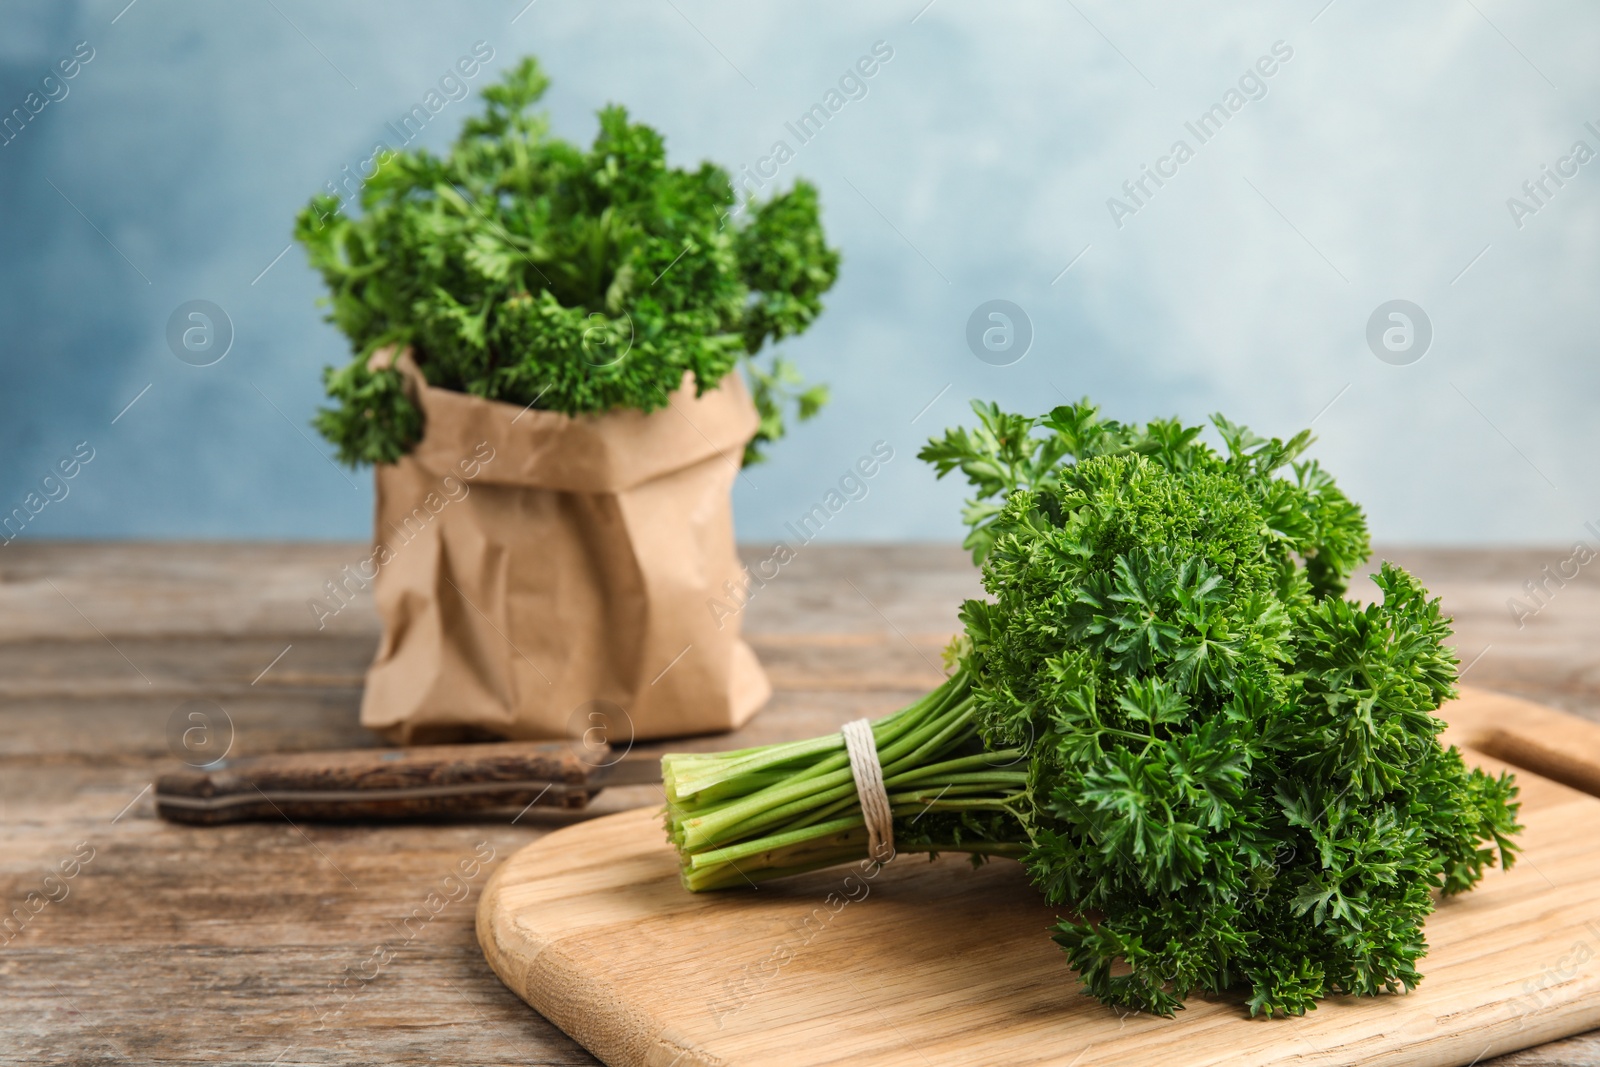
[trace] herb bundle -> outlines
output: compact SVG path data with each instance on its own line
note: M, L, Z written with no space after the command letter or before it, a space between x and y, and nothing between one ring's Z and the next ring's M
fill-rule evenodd
M1193 992L1243 991L1251 1014L1301 1014L1330 993L1366 995L1415 987L1434 895L1468 890L1489 866L1513 862L1517 789L1511 776L1466 769L1458 751L1441 747L1436 709L1455 693L1448 621L1413 576L1386 562L1374 577L1383 600L1363 607L1342 597L1347 578L1369 553L1364 515L1314 462L1299 460L1311 437L1263 440L1217 415L1221 454L1176 420L1122 426L1083 401L1035 420L976 403L979 427L947 432L920 453L942 475L960 469L977 490L966 515L988 598L965 603L949 679L928 696L873 724L899 850L1019 857L1049 903L1073 910L1053 931L1088 992L1107 1003L1169 1015ZM666 824L690 890L729 887L862 857L866 832L839 736L728 753L665 756Z
M332 407L320 410L315 424L348 464L393 462L420 438L422 421L394 369L369 366L369 356L381 347L408 346L430 385L567 414L660 409L689 373L702 394L743 362L762 421L745 461L759 459L761 445L783 435L786 409L808 419L827 401L826 387L805 385L792 363L776 355L764 365L753 358L767 342L800 333L815 319L837 274L838 254L825 243L815 189L805 182L742 213L726 171L707 162L691 171L667 166L663 137L616 105L599 111L599 132L588 150L550 136L545 114L532 110L549 82L531 56L481 93L487 104L442 159L422 149L388 153L362 187L360 217L341 216L337 198L320 194L298 216L295 232L330 289L331 316L357 350L352 363L324 372Z

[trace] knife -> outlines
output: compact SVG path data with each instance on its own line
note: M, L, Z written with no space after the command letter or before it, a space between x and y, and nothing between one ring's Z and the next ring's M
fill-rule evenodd
M505 742L273 754L221 760L203 767L162 774L154 785L157 814L174 822L209 825L251 820L287 818L296 821L351 821L405 818L423 814L456 813L511 806L534 806L581 810L605 786L660 783L659 754L625 751L574 741Z

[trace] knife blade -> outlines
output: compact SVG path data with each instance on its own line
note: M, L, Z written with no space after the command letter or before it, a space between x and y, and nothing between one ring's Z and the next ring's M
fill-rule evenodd
M161 775L155 784L156 813L173 822L209 825L251 820L287 818L296 821L355 821L388 819L526 805L581 810L606 786L660 783L660 756L571 741L551 742L504 742L272 754L231 759Z

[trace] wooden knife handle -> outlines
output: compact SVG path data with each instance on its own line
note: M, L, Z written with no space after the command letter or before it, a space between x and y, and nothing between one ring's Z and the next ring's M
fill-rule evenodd
M202 768L164 774L156 782L156 809L163 818L184 823L214 824L257 819L309 821L389 819L426 814L534 804L572 809L584 807L601 786L590 781L594 765L606 757L592 746L563 742L517 742L275 754L227 760Z

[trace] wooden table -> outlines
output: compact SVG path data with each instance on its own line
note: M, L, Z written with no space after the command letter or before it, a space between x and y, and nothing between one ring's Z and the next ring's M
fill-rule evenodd
M589 1055L504 989L482 960L471 930L481 873L464 896L443 881L460 859L493 850L494 862L571 817L533 809L512 826L508 816L404 826L340 827L264 823L208 829L171 826L155 818L148 785L170 758L167 721L185 700L213 699L232 717L234 755L373 744L356 720L362 673L378 638L370 603L354 604L319 631L305 601L344 565L366 555L360 545L13 544L0 549L0 903L8 913L36 893L47 901L9 942L0 934L0 1062L279 1064L347 1063L594 1064ZM696 742L718 748L808 736L899 707L938 680L938 652L955 627L954 607L978 588L965 553L944 546L808 547L748 607L746 627L777 689L769 708L739 734ZM1600 582L1586 569L1519 630L1505 602L1567 551L1401 550L1384 554L1414 569L1456 617L1460 652L1470 683L1515 693L1600 720ZM1600 1065L1600 1031L1491 1061L1498 1065ZM658 800L650 786L604 792L593 810L609 812Z

